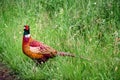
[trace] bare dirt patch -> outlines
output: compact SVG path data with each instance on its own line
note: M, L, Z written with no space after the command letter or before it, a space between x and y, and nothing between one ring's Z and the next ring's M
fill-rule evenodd
M7 67L6 66L6 65L0 62L0 80L18 80L15 74L13 74L13 72Z

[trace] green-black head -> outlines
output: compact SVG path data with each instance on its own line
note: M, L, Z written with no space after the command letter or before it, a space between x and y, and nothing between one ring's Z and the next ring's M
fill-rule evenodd
M27 25L25 25L24 28L24 34L22 35L26 35L30 34L30 27Z

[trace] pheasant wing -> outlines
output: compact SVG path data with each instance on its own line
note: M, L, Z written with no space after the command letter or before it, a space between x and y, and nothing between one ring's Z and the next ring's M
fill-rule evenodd
M56 55L57 51L50 47L40 42L33 40L34 41L30 42L30 49L32 52L41 54L46 55L52 55L50 56L55 55Z

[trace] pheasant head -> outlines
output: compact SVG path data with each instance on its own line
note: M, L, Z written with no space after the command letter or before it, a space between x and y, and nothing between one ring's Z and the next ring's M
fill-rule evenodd
M25 25L24 28L23 38L23 42L26 43L28 42L31 36L30 35L30 27L27 25Z
M26 37L30 37L30 27L27 25L25 25L24 28L24 34L22 34Z

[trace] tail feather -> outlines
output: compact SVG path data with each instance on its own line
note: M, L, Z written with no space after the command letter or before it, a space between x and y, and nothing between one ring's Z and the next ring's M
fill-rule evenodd
M57 55L60 56L66 56L78 58L83 59L89 61L92 59L82 56L77 56L74 54L69 53L65 52L57 52Z
M75 55L70 53L64 52L58 52L57 55L62 56L66 56L75 57Z
M78 58L83 59L89 61L92 59L81 56L77 56L73 54L65 52L57 52L57 55L60 56L66 56Z

